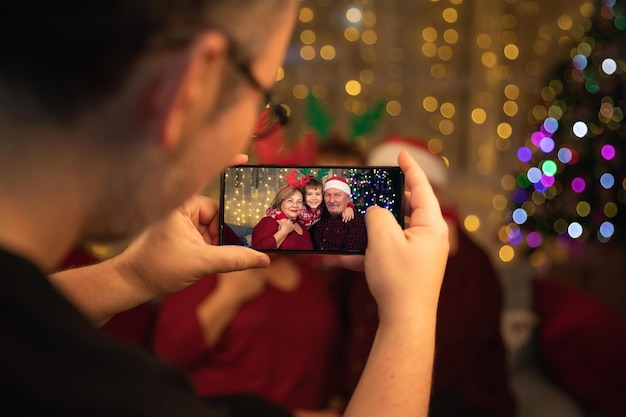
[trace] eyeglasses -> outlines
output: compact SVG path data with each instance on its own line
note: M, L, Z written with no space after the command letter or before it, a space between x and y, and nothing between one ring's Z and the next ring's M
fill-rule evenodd
M287 200L282 200L289 206L295 205L294 204L298 206L302 206L303 202L304 201L300 200L286 199Z
M235 61L236 65L242 73L254 87L261 91L265 95L266 106L258 120L252 133L252 139L263 139L272 135L281 127L287 124L289 119L289 115L286 107L279 102L278 98L269 91L263 88L252 74L248 65L244 63Z

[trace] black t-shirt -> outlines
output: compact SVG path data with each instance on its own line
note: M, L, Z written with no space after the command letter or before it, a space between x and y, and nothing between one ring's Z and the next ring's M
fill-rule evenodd
M146 351L114 340L95 327L63 297L58 293L45 276L30 262L0 249L0 413L5 416L22 415L80 417L115 416L172 416L183 417L228 415L217 409L209 409L205 402L194 395L191 385L180 371L161 362Z

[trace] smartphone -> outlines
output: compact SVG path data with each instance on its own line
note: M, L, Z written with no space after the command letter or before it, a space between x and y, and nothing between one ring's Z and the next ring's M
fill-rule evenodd
M240 245L266 252L355 254L363 254L367 245L367 238L364 220L366 210L369 206L377 205L390 211L402 227L403 223L404 175L398 166L326 166L242 165L227 168L221 175L220 216L220 245Z

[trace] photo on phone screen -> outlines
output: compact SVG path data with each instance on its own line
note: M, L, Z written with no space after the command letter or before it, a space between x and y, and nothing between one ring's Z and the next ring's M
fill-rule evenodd
M363 254L367 245L367 237L364 218L368 206L377 205L390 211L399 223L403 225L404 176L399 167L385 166L380 167L243 165L228 168L223 172L221 180L220 223L220 245L240 245L267 252Z

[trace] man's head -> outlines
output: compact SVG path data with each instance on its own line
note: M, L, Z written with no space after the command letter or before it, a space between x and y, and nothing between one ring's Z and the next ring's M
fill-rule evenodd
M11 40L0 45L0 167L0 177L11 178L21 166L36 167L38 171L28 173L32 178L48 171L54 176L59 169L66 170L65 176L76 180L83 218L86 238L119 238L134 233L169 212L216 177L246 147L251 130L267 91L272 87L278 67L282 62L295 20L296 2L292 0L209 0L201 1L127 0L75 1L41 3L34 7L25 1L12 6L11 20L0 23L0 37ZM25 157L10 159L9 154Z
M333 216L340 216L347 207L351 197L351 192L350 187L345 179L336 176L328 179L324 185L324 202L329 213Z
M366 156L362 148L357 143L351 142L337 135L333 135L325 141L320 144L317 149L316 163L320 165L330 165L363 166L366 162Z

